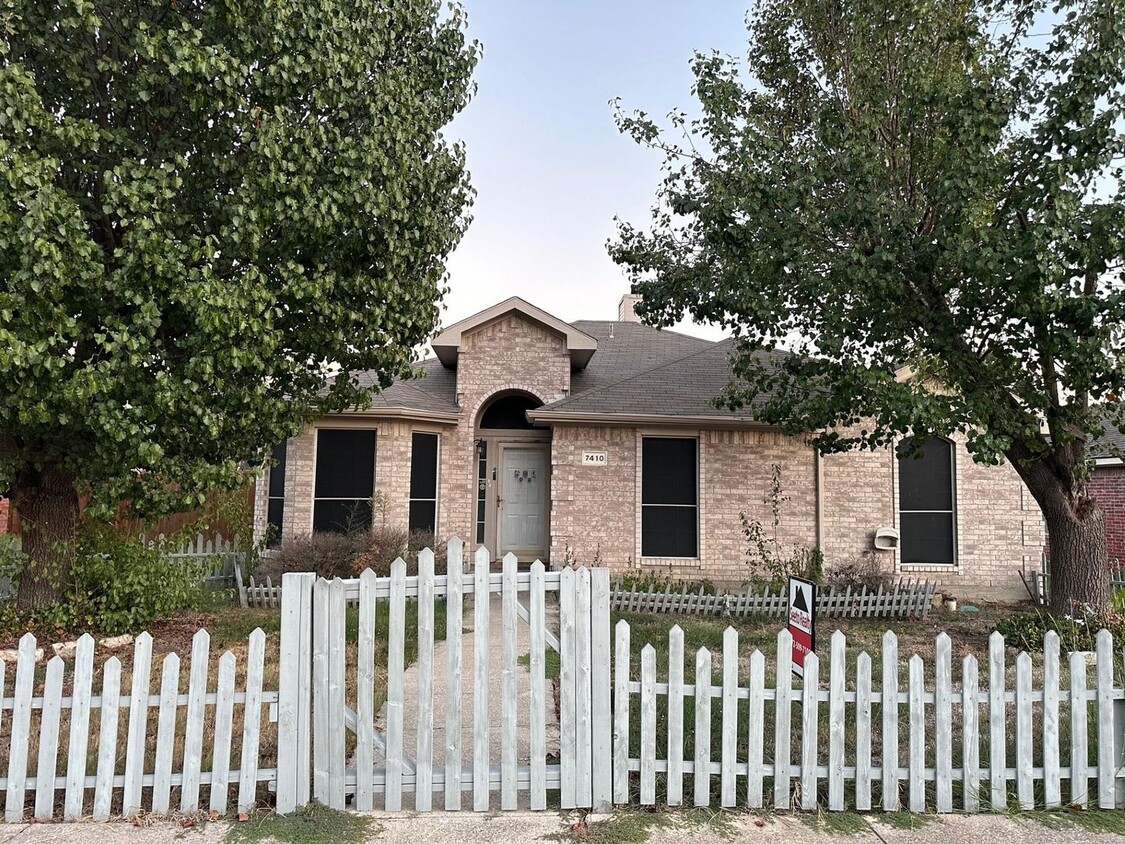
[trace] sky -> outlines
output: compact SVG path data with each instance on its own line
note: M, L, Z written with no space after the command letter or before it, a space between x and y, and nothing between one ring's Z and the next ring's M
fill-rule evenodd
M744 20L749 0L554 0L463 0L469 18L469 35L483 44L483 54L474 76L478 93L447 131L449 137L463 140L476 197L469 229L449 261L449 287L442 324L448 325L515 294L564 320L616 319L618 301L629 290L626 275L608 256L605 243L615 235L614 216L639 224L646 223L661 177L661 157L617 132L610 100L620 97L624 110L641 109L658 118L674 109L695 112L689 63L695 50L744 55L746 43ZM717 327L683 323L676 328L713 340L724 336Z

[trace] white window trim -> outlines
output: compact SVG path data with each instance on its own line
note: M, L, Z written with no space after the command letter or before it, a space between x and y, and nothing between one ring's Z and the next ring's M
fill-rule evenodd
M636 549L638 564L645 566L682 567L700 569L702 564L703 522L702 504L703 494L703 465L702 438L698 432L686 433L681 429L662 429L644 430L638 429L636 439ZM643 556L643 513L645 505L643 501L643 446L645 438L694 440L696 444L696 503L694 507L697 513L696 524L696 555L691 557L655 556ZM651 506L668 506L689 507L693 505L647 505Z
M951 512L953 537L953 563L923 562L903 562L901 545L895 552L897 570L905 572L960 572L962 558L961 539L959 521L959 489L962 483L961 468L962 461L958 459L958 441L950 437L935 437L949 442L952 467L951 475L952 485L952 511L941 510L935 511L910 510L906 513L922 513L926 512L941 513ZM906 437L895 440L891 450L893 482L892 497L895 527L902 537L902 511L900 507L900 464L897 447Z

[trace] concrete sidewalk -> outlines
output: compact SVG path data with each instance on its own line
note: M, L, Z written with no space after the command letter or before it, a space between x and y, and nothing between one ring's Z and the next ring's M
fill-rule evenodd
M766 844L822 844L827 841L854 844L961 844L1028 844L1047 841L1063 844L1098 844L1125 840L1119 835L1089 832L1078 827L1053 829L1029 816L926 816L913 830L879 821L879 815L847 816L848 831L830 831L812 819L795 816L757 816L746 814L724 814L711 824L672 813L657 816L663 823L638 822L635 815L624 812L594 823L633 825L648 829L649 844L674 844L685 841L713 844L735 841L751 841ZM566 835L577 815L564 816L553 812L519 812L503 813L434 813L425 815L372 813L368 841L383 844L462 844L468 840L478 844L548 840L583 841L584 834ZM0 844L57 844L64 841L79 844L222 844L230 826L225 822L208 823L186 830L173 821L154 821L143 827L124 822L102 823L0 825ZM609 827L593 830L599 841L614 841L613 832ZM640 841L622 829L619 840ZM326 835L324 844L334 844Z

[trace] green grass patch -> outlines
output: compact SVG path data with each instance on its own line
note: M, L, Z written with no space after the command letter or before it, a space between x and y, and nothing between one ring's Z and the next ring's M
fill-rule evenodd
M938 822L938 815L914 813L907 811L899 811L897 812L885 812L872 815L872 819L881 824L900 830L910 830L919 829Z
M269 813L251 815L249 820L231 825L225 840L226 844L256 844L268 840L276 841L280 844L322 844L328 842L343 844L362 844L380 829L371 819L357 814L334 810L317 803L313 802L288 815Z
M854 835L863 834L871 831L870 825L862 815L851 811L835 812L818 811L796 814L802 823L811 828L818 831L824 831L836 835Z
M549 647L545 649L544 660L544 674L546 679L551 680L558 679L561 671L560 654ZM530 654L524 654L518 658L518 663L525 668L530 668Z
M617 810L610 818L582 825L577 828L547 837L562 842L583 842L583 844L646 844L654 829L665 828L671 825L669 814L634 810Z

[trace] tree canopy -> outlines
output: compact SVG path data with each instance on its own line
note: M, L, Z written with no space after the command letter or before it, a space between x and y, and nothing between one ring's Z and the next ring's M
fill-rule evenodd
M1042 506L1056 542L1055 511L1080 522L1097 509L1085 494L1087 443L1107 425L1125 425L1125 205L1125 5L1119 0L1065 0L1053 6L1039 0L856 0L760 0L748 19L748 74L735 59L700 53L693 62L701 117L672 116L687 140L672 139L642 112L618 117L623 130L666 153L667 171L649 227L622 223L610 254L629 269L646 318L666 325L684 313L724 325L741 337L727 404L754 403L760 417L794 432L811 432L822 450L887 446L905 435L965 434L975 459L992 464L1008 458ZM784 356L760 353L779 344L798 353Z
M463 10L428 0L303 0L299 3L243 3L230 0L59 0L10 4L0 15L0 473L17 505L56 476L88 485L97 500L113 503L125 496L152 510L196 500L202 488L236 481L240 462L260 463L266 450L311 418L365 402L369 395L351 373L374 369L383 385L410 372L413 351L436 327L447 256L464 231L471 194L462 149L440 133L468 100L478 47L465 39Z

